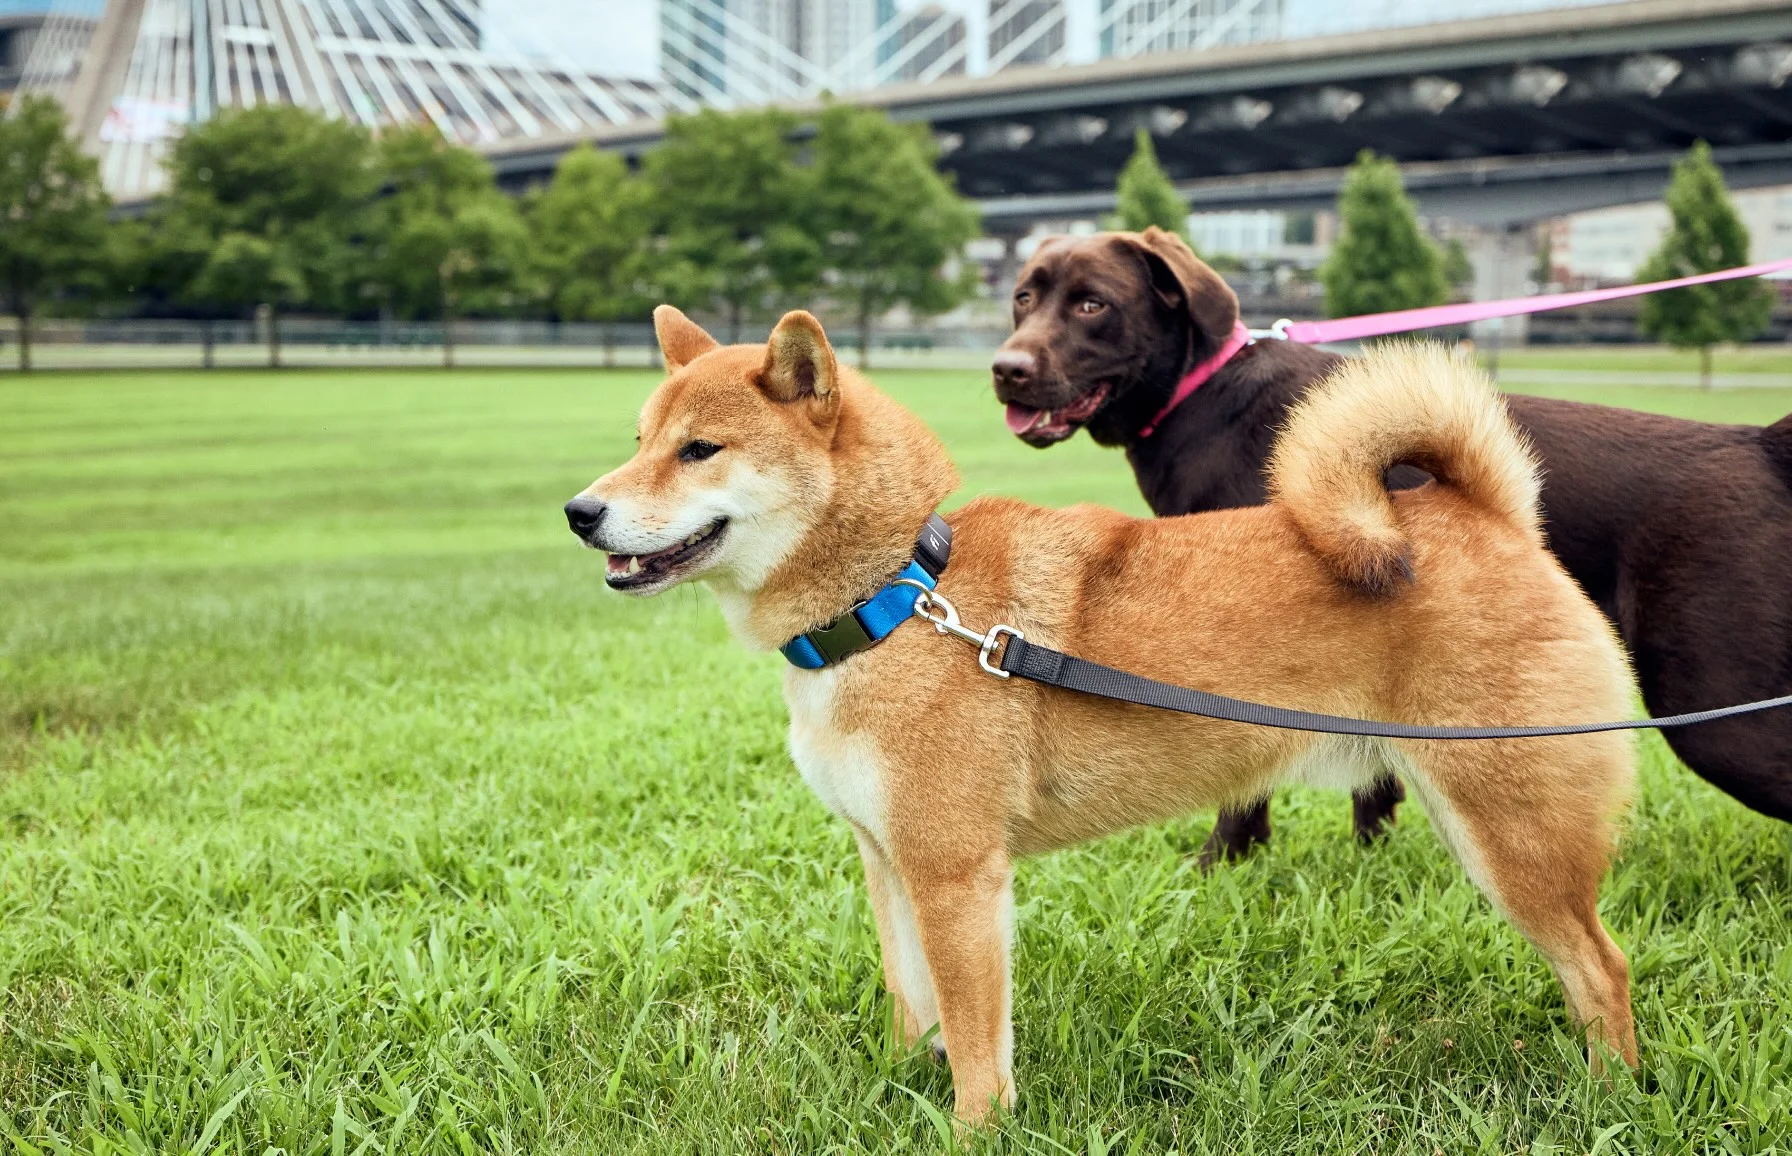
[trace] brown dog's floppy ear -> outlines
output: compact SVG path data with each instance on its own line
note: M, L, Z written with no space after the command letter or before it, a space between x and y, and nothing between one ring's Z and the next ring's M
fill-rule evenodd
M1213 343L1221 343L1228 337L1239 319L1238 301L1234 292L1212 268L1198 258L1181 238L1155 226L1150 226L1140 234L1124 236L1139 249L1150 271L1154 288L1167 305L1186 309L1195 328Z
M718 343L704 330L671 304L661 304L654 309L653 316L656 336L669 373L676 371L702 355L718 347Z
M828 399L835 393L838 377L836 358L819 321L806 311L796 310L785 314L768 339L766 358L760 372L759 385L774 400L787 403L807 396Z

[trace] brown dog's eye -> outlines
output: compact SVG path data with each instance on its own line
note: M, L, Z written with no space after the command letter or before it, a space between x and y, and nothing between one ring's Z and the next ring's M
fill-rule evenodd
M1101 312L1106 306L1105 302L1093 297L1085 298L1078 302L1077 308L1080 313L1087 314L1093 314Z
M1031 304L1032 300L1032 295L1030 291L1022 290L1015 293L1013 300L1014 304L1019 307L1025 307Z
M678 452L679 460L685 462L699 462L712 457L722 449L720 445L699 439L686 443Z

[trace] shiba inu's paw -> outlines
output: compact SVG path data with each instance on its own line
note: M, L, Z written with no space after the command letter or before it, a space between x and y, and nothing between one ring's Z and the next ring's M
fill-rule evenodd
M956 1130L960 1132L994 1125L1002 1115L1013 1109L1017 1101L1017 1093L1012 1080L1001 1084L998 1090L991 1094L983 1096L958 1096L954 1111Z

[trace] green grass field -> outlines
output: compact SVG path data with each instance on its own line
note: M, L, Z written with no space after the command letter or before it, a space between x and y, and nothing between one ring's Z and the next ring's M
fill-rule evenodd
M807 792L785 756L778 659L736 647L700 589L644 603L613 596L562 526L559 503L630 452L632 415L653 381L646 373L389 373L44 376L0 381L0 1128L15 1152L934 1152L950 1145L948 1072L893 1046L852 838ZM1632 962L1645 1067L1638 1081L1589 1081L1548 969L1497 919L1411 809L1390 842L1366 853L1351 843L1343 797L1300 792L1276 801L1277 842L1249 863L1204 878L1192 866L1208 815L1027 862L1019 869L1016 1011L1021 1108L970 1149L1009 1152L1786 1152L1792 1127L1792 839L1651 751L1638 810L1603 908ZM978 375L910 373L880 378L948 439L965 474L965 491L1141 507L1122 458L1079 442L1040 454L1009 438ZM1728 420L1767 421L1792 408L1792 391L1695 392L1660 389L1579 394Z

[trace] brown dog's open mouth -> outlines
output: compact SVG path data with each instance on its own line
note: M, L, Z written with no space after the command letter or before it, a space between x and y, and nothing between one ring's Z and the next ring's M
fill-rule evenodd
M1101 382L1069 404L1055 409L1039 409L1012 402L1007 404L1006 421L1010 431L1034 446L1049 445L1070 436L1104 404L1110 392L1110 382Z
M697 531L678 544L663 550L643 555L608 554L605 583L613 589L625 591L660 585L676 578L714 550L720 542L727 524L727 518L719 518L703 530Z

